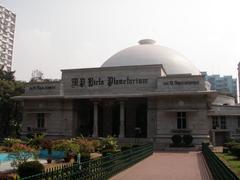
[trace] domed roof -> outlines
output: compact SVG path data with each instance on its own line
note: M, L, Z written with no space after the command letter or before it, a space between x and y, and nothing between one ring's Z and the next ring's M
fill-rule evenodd
M101 67L107 67L124 66L145 65L149 65L162 64L167 74L187 74L189 73L193 75L199 75L200 73L198 69L185 57L176 51L169 48L158 45L155 45L155 41L150 39L139 40L139 45L133 46L122 50L111 57L106 61L103 63Z

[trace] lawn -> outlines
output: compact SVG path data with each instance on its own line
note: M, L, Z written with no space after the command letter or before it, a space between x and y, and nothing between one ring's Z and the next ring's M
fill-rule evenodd
M215 153L225 164L226 165L239 177L240 177L240 159L239 159L235 156L232 155L228 153Z

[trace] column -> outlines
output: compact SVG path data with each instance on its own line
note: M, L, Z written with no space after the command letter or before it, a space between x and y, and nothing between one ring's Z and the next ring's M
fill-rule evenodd
M120 104L120 123L119 136L120 138L124 138L125 136L125 124L124 126L125 117L124 102L125 101L121 101Z
M94 103L94 112L93 127L93 133L92 137L98 137L98 102L94 102L93 105Z

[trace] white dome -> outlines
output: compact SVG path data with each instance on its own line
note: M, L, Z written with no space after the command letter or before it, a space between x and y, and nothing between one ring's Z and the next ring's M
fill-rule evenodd
M200 71L188 60L182 55L174 50L158 45L154 45L155 41L150 39L139 40L139 45L133 46L125 49L117 53L104 62L101 67L108 67L123 66L146 65L162 64L167 74L185 74L189 73L193 75L199 75Z

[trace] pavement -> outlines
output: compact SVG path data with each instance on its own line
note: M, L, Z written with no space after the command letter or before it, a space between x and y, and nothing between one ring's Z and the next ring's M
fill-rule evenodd
M111 180L212 180L212 177L201 152L199 151L186 151L182 152L157 152L140 162L118 174L111 178Z

